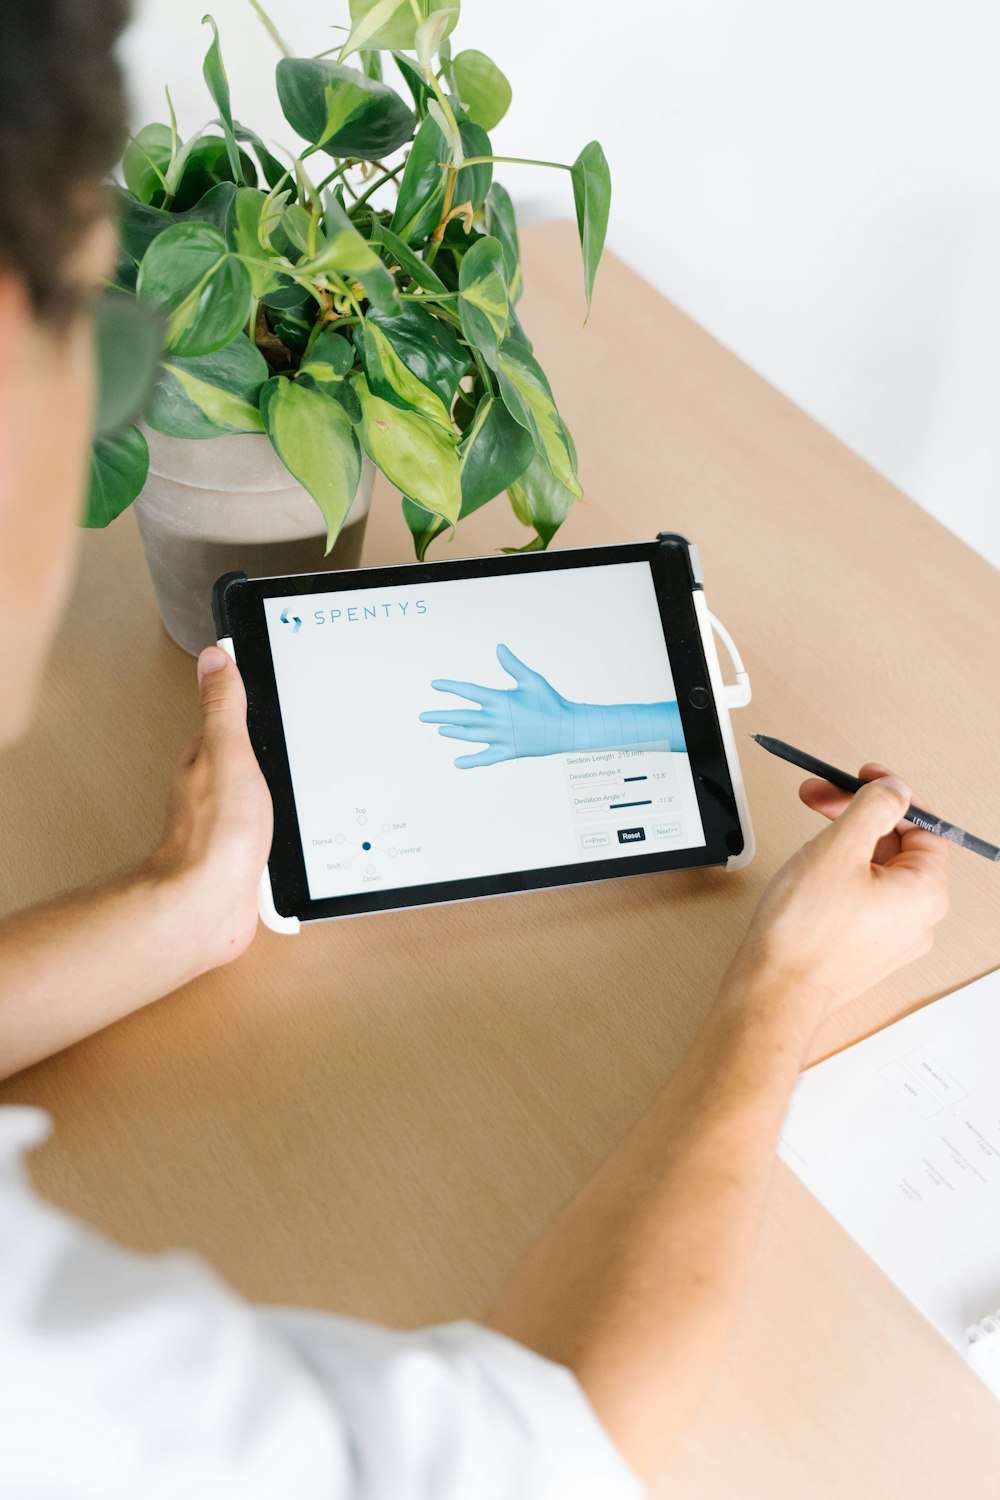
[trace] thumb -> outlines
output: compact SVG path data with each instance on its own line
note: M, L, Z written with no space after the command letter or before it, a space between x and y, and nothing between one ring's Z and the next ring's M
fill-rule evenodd
M836 841L863 847L868 858L879 839L891 832L905 815L913 794L906 783L896 776L884 776L869 782L854 795L850 803L829 829L829 833Z
M539 677L539 674L522 662L505 644L501 643L497 647L496 652L497 658L502 668L520 684L525 684Z
M244 737L246 733L247 700L243 683L235 663L221 647L209 646L198 657L197 671L204 728L205 744L210 745L237 732Z

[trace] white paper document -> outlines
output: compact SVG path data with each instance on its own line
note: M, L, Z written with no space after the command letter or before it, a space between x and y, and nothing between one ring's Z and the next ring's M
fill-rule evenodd
M1000 1306L1000 971L996 971L808 1070L801 1078L784 1124L779 1150L781 1157L891 1279L1000 1396L1000 1328L991 1317ZM986 1336L970 1344L969 1330L980 1324Z

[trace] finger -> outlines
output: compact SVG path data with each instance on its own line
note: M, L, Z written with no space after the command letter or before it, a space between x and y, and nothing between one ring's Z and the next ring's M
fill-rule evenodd
M524 663L503 643L497 645L496 653L498 661L505 671L519 683L527 683L537 679L540 675Z
M439 736L451 739L476 743L492 743L492 735L482 728L470 728L454 725L442 724L438 731Z
M211 645L199 655L197 670L204 729L204 745L210 750L215 746L232 742L237 738L247 741L246 717L247 704L244 686L236 665L224 650Z
M491 689L472 683L447 679L433 679L430 685L433 689L465 698L483 705L496 690Z
M499 746L493 745L475 755L466 755L458 757L454 763L456 767L463 770L477 767L491 765L510 758L509 754Z
M806 806L832 820L840 816L850 804L854 794L840 790L827 781L810 776L799 785L798 794L800 799Z
M851 798L850 804L836 819L825 835L847 848L853 846L870 861L877 842L892 833L909 805L911 795L909 787L897 777L887 776L869 782Z
M420 721L429 724L446 724L467 727L474 727L477 723L481 724L486 716L484 708L466 710L456 708L448 710L422 712L419 716Z

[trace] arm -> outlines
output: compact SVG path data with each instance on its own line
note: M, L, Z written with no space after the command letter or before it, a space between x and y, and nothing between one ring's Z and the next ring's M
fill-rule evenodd
M944 841L907 826L901 836L894 831L909 801L908 790L892 779L863 790L853 801L821 783L806 783L804 799L839 818L791 859L773 880L685 1063L609 1162L558 1217L515 1274L486 1322L574 1370L608 1431L637 1473L653 1475L705 1389L740 1301L782 1119L812 1034L824 1017L929 948L947 904L947 848ZM861 775L882 775L880 768L866 767Z
M256 929L257 884L267 858L271 836L271 804L246 733L246 698L235 663L213 646L198 661L204 732L184 750L175 775L163 838L141 867L106 883L46 902L0 923L0 1075L7 1076L75 1042L245 951Z
M543 676L521 662L504 644L497 646L497 659L517 685L512 689L493 689L450 679L434 679L432 688L464 698L475 707L457 707L420 714L421 722L438 725L441 737L487 745L484 750L456 758L456 768L467 769L513 759L616 748L653 747L684 751L685 744L677 702L597 705L572 702L557 692Z

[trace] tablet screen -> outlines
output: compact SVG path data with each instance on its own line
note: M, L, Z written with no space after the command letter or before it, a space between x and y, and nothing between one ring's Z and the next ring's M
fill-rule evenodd
M705 841L650 564L643 561L268 598L264 606L311 900L359 893L703 847Z

